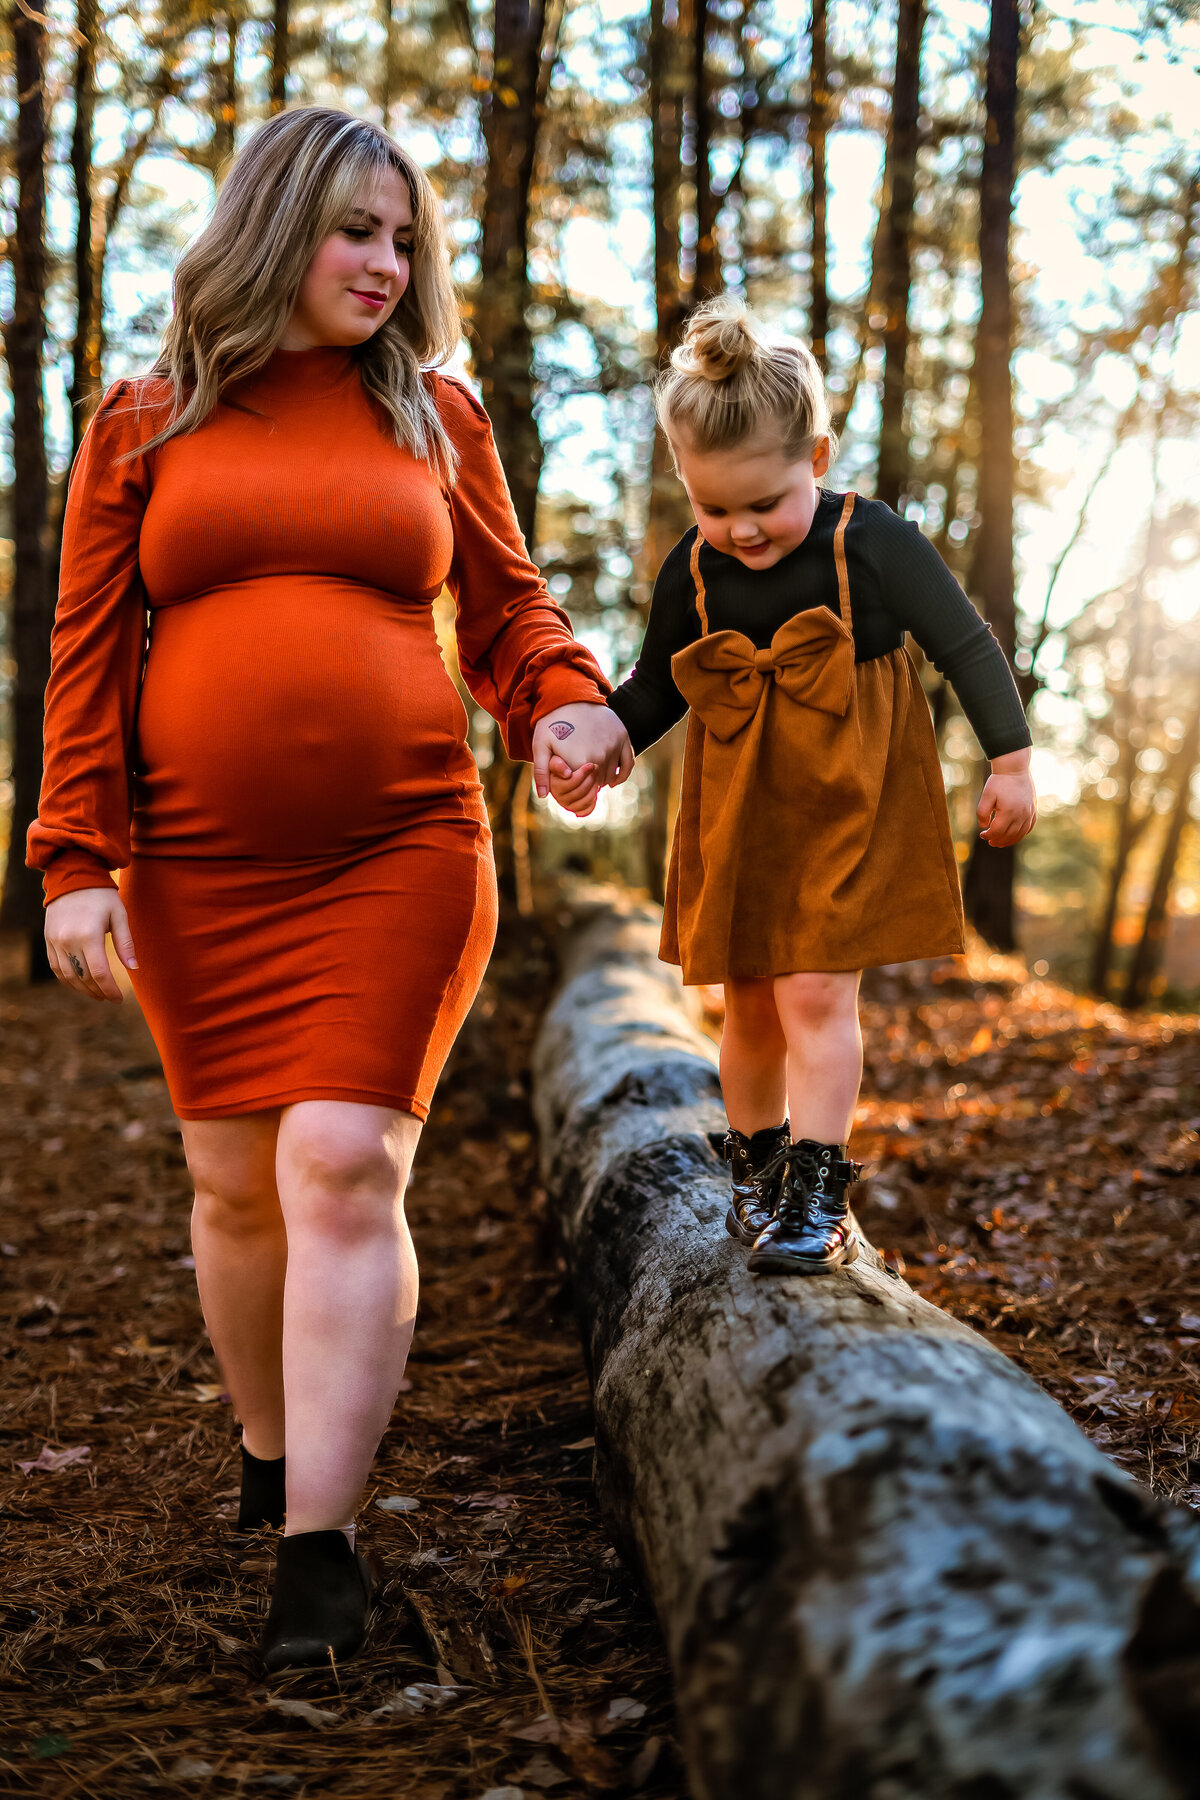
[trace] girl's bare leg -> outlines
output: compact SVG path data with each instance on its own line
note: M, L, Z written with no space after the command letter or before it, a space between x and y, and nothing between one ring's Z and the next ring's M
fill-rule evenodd
M284 1389L281 1353L287 1242L275 1179L277 1110L239 1117L182 1122L181 1128L195 1195L192 1217L192 1243L202 1310L219 1366L242 1425L247 1450L267 1461L284 1455Z
M848 1142L862 1077L863 1050L858 1011L859 972L828 973L794 973L774 978L774 1002L786 1044L788 1107L793 1141L805 1138L824 1144Z
M787 1068L788 1047L777 1006L774 981L769 978L761 980L727 980L724 987L726 1009L720 1049L720 1074L727 1117L732 1128L748 1136L761 1129L779 1125L787 1114L788 1091Z
M416 1261L402 1200L421 1126L410 1114L357 1103L309 1101L283 1108L278 1133L275 1176L289 1243L283 1318L283 1378L286 1397L287 1535L349 1527L395 1401L413 1332L419 1286Z

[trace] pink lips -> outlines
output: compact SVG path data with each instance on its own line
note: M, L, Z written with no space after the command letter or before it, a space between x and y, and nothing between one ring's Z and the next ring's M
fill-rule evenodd
M381 310L386 303L386 296L381 294L356 290L349 290L354 297L375 310Z

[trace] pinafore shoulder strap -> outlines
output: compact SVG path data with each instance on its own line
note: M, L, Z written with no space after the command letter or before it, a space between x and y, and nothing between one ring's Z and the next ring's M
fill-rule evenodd
M840 615L843 623L848 630L852 630L852 618L849 581L845 553L844 541L847 525L854 507L856 496L853 491L846 494L834 537L834 550L838 584Z
M708 636L708 620L706 608L706 591L699 564L700 547L703 541L699 529L697 528L690 559L690 567L695 589L695 604L700 623L702 636Z

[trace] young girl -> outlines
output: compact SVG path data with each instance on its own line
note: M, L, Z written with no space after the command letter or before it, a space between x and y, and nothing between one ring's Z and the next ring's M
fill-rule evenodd
M751 1270L817 1274L855 1259L846 1190L859 1173L846 1148L863 1069L857 998L862 967L956 953L964 944L960 892L931 717L903 637L907 630L952 684L992 766L977 811L983 839L997 847L1016 844L1035 823L1028 729L1013 679L997 642L927 540L882 503L820 488L834 448L822 378L811 354L797 342L768 335L740 305L723 298L697 310L657 392L658 415L697 521L666 558L656 582L646 635L634 672L608 699L640 753L691 708L660 952L691 983L724 983L726 1006L720 1069L730 1128L723 1147L733 1175L728 1231L751 1246ZM591 810L599 779L565 736L551 765L550 791L574 811Z

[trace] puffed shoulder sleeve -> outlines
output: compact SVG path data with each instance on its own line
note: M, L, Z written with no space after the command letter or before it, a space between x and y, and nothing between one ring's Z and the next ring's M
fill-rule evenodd
M453 560L447 584L459 608L456 627L462 676L474 699L498 721L508 753L516 759L531 760L533 723L554 707L571 702L604 703L610 687L591 654L575 640L567 615L551 600L542 577L526 551L487 415L465 385L438 375L434 384L439 410L458 455L457 479L447 491L454 536Z
M106 394L86 434L70 478L64 521L59 594L52 637L51 673L46 696L44 769L38 815L28 832L27 864L43 870L46 903L74 890L109 884L109 872L130 862L130 760L146 633L146 607L139 566L139 535L150 486L146 457L123 458L156 431L132 383L119 382Z

